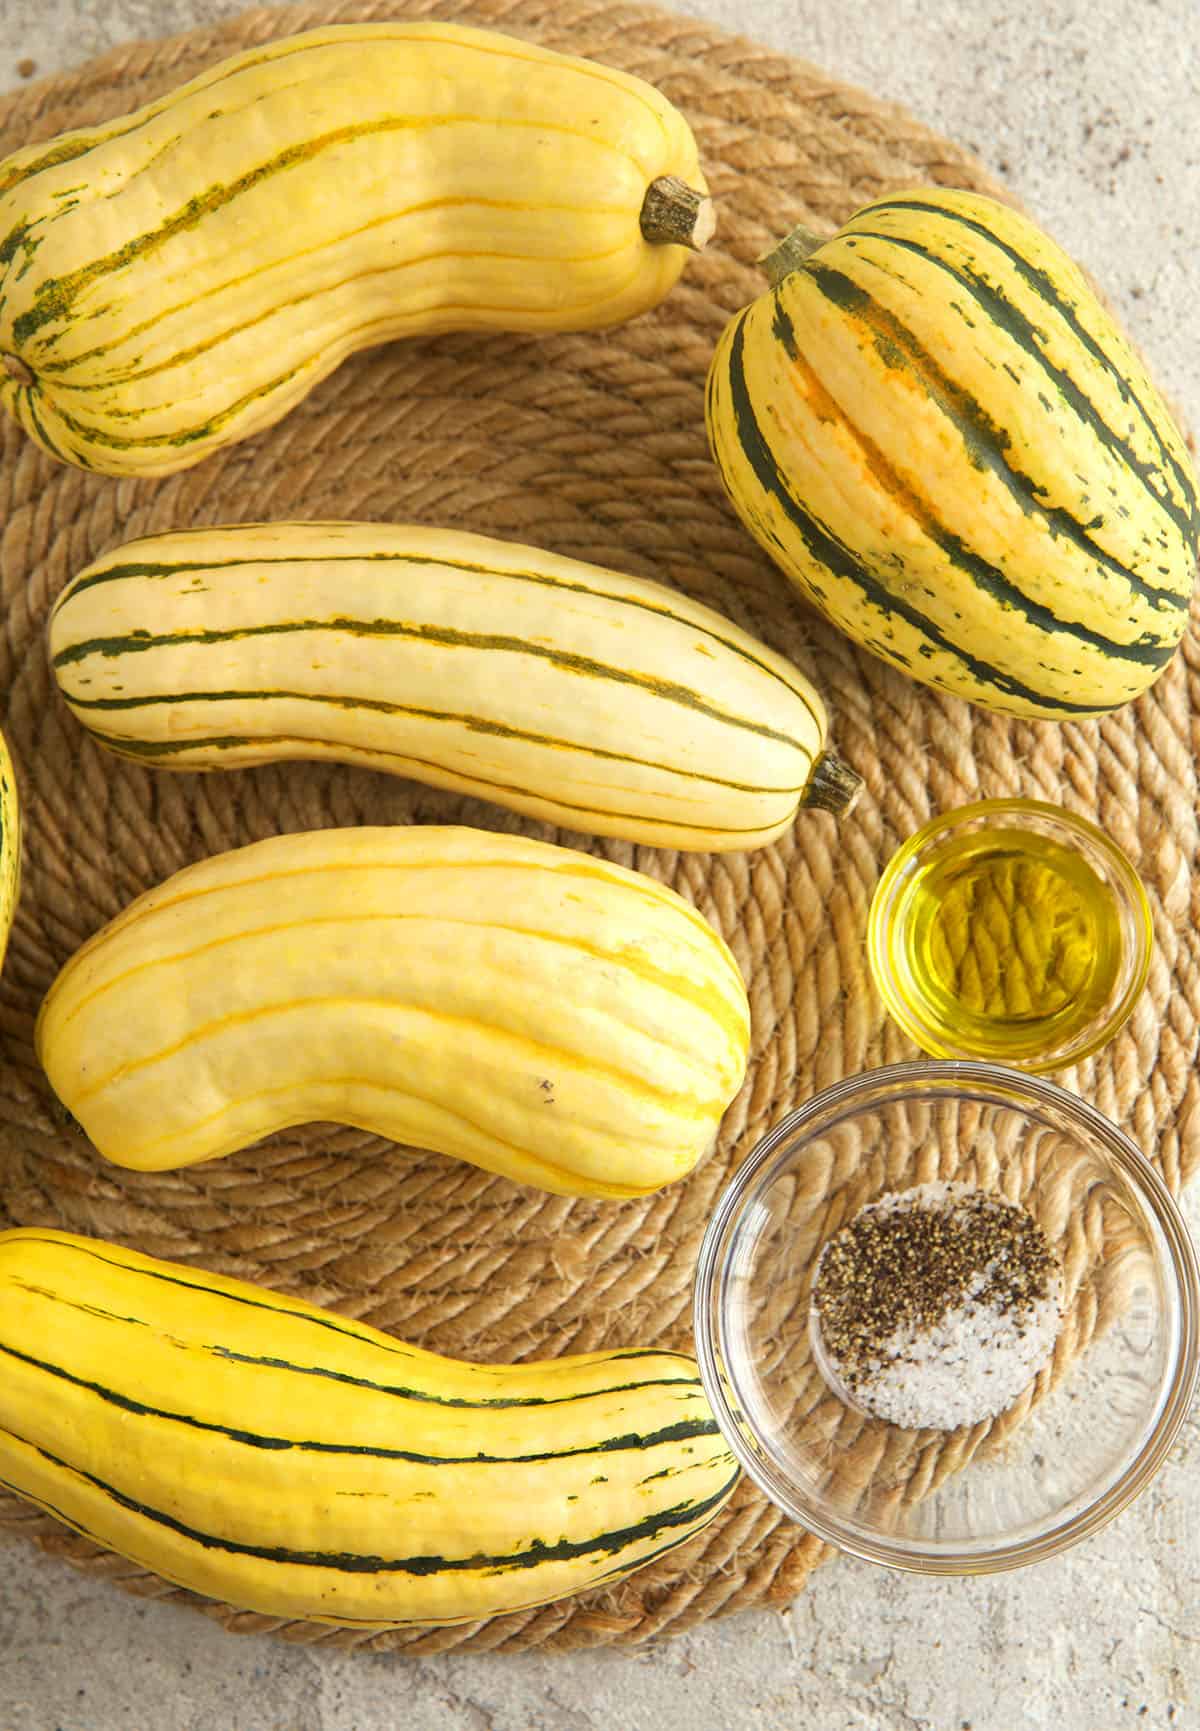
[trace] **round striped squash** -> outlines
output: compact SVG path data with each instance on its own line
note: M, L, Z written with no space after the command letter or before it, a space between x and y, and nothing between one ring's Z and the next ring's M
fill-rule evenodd
M744 523L810 602L853 639L913 677L990 708L1025 717L1065 718L1103 713L1139 696L1161 673L1185 630L1200 538L1196 475L1180 432L1135 354L1072 261L1029 220L999 202L966 192L922 188L863 207L831 240L797 231L766 261L771 289L730 321L713 356L708 389L709 442L727 489Z

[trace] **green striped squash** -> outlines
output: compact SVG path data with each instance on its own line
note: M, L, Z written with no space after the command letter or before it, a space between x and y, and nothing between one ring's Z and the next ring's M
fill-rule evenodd
M452 330L579 331L611 325L652 309L676 283L690 249L702 248L714 225L691 127L674 106L639 77L498 33L427 20L330 25L253 46L135 112L23 147L0 163L0 402L42 448L63 461L117 476L170 474L277 421L354 350L402 337Z
M800 805L845 810L859 789L858 778L822 750L827 722L821 698L797 668L723 617L666 587L523 546L447 530L371 524L282 523L195 530L153 537L114 550L81 573L59 599L50 622L50 651L60 689L75 714L106 746L148 764L175 769L239 767L281 758L324 758L362 764L486 798L550 823L667 847L715 851L763 846L791 826Z
M1182 436L1137 357L1074 263L1030 221L1002 204L973 194L928 188L884 198L863 208L830 240L797 231L766 261L772 288L729 322L711 364L707 403L710 445L727 490L744 523L810 602L858 643L914 677L997 711L1058 719L1102 713L1139 696L1165 668L1186 626L1200 540L1196 476Z
M625 1350L498 1366L450 1360L399 1342L365 1325L253 1286L57 1231L21 1230L0 1234L0 1482L91 1540L178 1585L260 1614L366 1628L412 1623L455 1623L528 1608L612 1582L700 1531L728 1500L738 1476L688 1355L663 1351Z

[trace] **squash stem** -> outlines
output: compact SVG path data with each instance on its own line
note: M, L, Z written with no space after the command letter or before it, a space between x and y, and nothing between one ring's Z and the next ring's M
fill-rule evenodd
M0 364L9 375L20 385L24 387L32 386L34 379L34 375L25 362L16 355L4 354L0 359Z
M649 244L677 244L702 252L714 233L716 224L715 207L711 198L693 188L677 176L659 176L647 186L640 215L640 226L643 237Z
M829 752L823 752L815 760L809 780L800 802L802 806L829 811L838 816L845 815L853 808L863 790L864 780L852 769Z
M756 261L764 271L771 287L776 287L790 273L801 266L806 260L826 239L804 225L798 225L771 250Z

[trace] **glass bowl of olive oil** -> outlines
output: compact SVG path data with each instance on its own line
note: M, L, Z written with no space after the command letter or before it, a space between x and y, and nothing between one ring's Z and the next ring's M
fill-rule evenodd
M1106 1044L1127 1020L1146 982L1152 953L1152 917L1143 886L1125 854L1095 825L1050 803L1007 798L968 805L935 819L910 838L890 860L875 891L868 921L868 959L874 981L891 1016L927 1054L941 1058L983 1058L1035 1073L1077 1063Z

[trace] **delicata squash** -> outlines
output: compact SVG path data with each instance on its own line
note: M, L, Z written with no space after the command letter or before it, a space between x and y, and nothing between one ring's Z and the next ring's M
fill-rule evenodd
M554 824L654 845L715 851L758 847L790 828L801 805L845 811L861 787L857 776L823 751L827 717L820 697L798 669L722 616L666 587L531 548L449 530L370 524L283 523L194 530L147 538L116 549L82 571L54 606L49 635L54 672L73 714L108 748L154 767L212 769L290 758L334 758L475 794Z
M651 309L676 282L690 247L702 247L713 226L692 132L678 110L638 77L512 38L441 22L333 25L261 45L224 62L138 112L20 150L0 164L0 399L33 438L59 459L114 475L166 475L278 420L353 350L406 335L456 330L569 331L609 325Z
M30 1228L0 1234L0 1481L88 1537L176 1584L258 1613L356 1627L460 1622L531 1607L616 1580L702 1530L728 1500L739 1474L704 1396L694 1360L682 1353L630 1349L505 1366L454 1361L404 1344L365 1325L264 1289L66 1233Z
M36 1032L38 1053L55 1093L105 1157L144 1171L178 1167L232 1152L273 1131L314 1120L332 1120L450 1155L556 1193L615 1197L646 1193L684 1175L708 1149L745 1073L750 1011L738 965L715 930L682 898L650 878L575 851L515 836L463 828L395 826L323 830L274 837L188 866L131 904L67 962L44 1000Z
M913 677L998 712L1062 720L1103 713L1141 695L1166 667L1185 629L1200 545L1197 475L1179 429L1134 352L1073 262L1027 218L997 201L966 192L927 187L883 198L861 209L828 240L799 229L764 260L771 287L730 321L713 357L708 386L708 436L729 496L745 525L808 600L855 641Z

